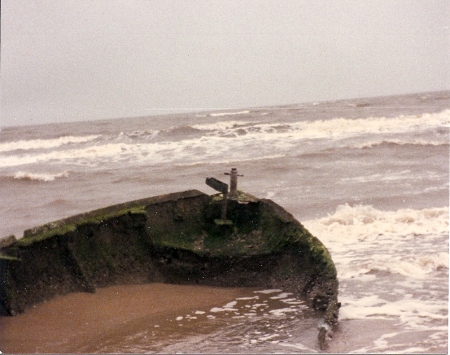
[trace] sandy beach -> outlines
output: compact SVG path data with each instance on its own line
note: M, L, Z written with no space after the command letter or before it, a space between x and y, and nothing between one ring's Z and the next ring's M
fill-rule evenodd
M22 314L15 317L0 317L0 337L1 351L5 353L71 353L84 352L87 346L106 333L111 332L128 323L134 322L142 318L156 317L177 311L187 311L217 305L232 300L242 294L246 289L234 288L217 288L198 286L186 286L162 284L114 286L98 289L95 294L85 293L75 293L62 296L38 305Z

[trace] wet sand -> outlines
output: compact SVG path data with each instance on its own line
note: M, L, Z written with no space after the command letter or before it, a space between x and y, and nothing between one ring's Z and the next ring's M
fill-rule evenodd
M161 315L178 311L187 311L216 305L233 300L248 291L248 289L234 288L218 288L199 286L186 286L162 284L114 286L106 288L97 289L95 294L85 293L75 293L58 297L50 301L42 303L28 310L23 314L13 317L0 317L0 350L5 353L77 353L103 334L110 332L120 326L146 317Z

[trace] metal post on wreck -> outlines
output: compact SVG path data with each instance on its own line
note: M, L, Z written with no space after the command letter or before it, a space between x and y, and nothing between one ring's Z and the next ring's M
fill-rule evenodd
M241 177L245 175L238 174L238 172L236 168L232 168L230 172L231 173L224 173L225 175L229 175L230 177L230 187L229 198L234 199L238 198L237 193L237 179L239 175Z
M215 223L219 225L230 225L233 223L229 220L227 220L226 215L227 208L228 192L228 185L212 177L207 177L206 180L206 184L211 187L217 191L221 192L223 195L221 213L221 218L220 220L216 219Z

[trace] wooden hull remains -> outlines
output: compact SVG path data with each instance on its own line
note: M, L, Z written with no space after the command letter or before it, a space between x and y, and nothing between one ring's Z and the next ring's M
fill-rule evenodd
M326 346L327 332L337 324L340 305L338 301L338 282L335 266L327 249L318 239L310 234L293 216L271 200L257 198L240 191L234 199L228 200L227 219L230 223L216 223L223 211L221 194L211 196L196 190L190 190L120 204L78 215L25 231L24 237L0 248L0 313L5 316L18 314L38 303L72 292L94 292L97 288L120 284L163 282L168 283L222 286L278 288L302 296L308 305L323 315L324 322L319 328L319 342L322 349Z

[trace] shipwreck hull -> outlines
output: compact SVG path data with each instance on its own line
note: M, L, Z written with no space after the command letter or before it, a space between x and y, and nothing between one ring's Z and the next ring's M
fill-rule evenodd
M117 205L75 216L26 231L24 237L1 248L0 261L0 312L4 315L15 315L40 302L72 292L95 292L96 288L119 284L160 282L180 284L195 284L213 286L223 286L279 288L302 296L310 307L323 314L325 326L320 328L319 337L322 348L328 327L337 324L339 307L338 298L338 283L335 266L326 247L306 230L293 216L271 200L259 199L239 191L237 199L228 200L227 217L233 224L216 223L222 212L221 194L210 196L195 190L153 197Z

